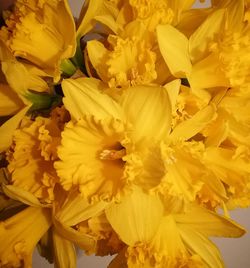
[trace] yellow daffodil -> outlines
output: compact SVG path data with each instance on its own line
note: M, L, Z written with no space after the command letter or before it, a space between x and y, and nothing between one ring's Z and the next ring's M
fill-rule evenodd
M223 98L218 92L215 96L213 100L217 105L218 109L218 115L215 121L211 122L203 133L206 138L205 143L208 148L207 155L208 164L215 174L220 174L220 177L226 187L228 198L227 204L232 208L236 206L247 207L250 201L249 186L249 170L248 166L249 158L249 121L250 119L248 114L249 100L249 94L245 92L245 86L244 89L237 88L221 91ZM215 164L209 165L210 161Z
M65 190L70 190L76 186L84 197L93 200L110 200L115 197L119 198L123 191L133 183L139 185L144 189L179 198L186 202L194 201L200 195L204 184L215 193L216 198L222 201L226 199L225 190L218 177L213 177L210 170L205 167L203 160L206 153L206 149L201 141L196 140L195 136L203 130L215 117L215 106L202 104L204 108L191 111L189 117L175 125L171 126L171 115L177 108L175 95L179 93L180 82L177 80L166 85L167 88L138 86L126 90L120 98L116 101L98 90L103 86L100 81L92 79L81 79L77 80L67 80L63 81L64 99L64 104L71 114L72 119L67 125L62 134L62 144L58 150L60 160L54 164L61 183Z
M99 40L91 40L87 42L87 53L85 53L85 62L89 73L92 77L96 75L111 87L117 88L138 85L148 85L152 83L164 84L172 75L176 77L187 77L191 71L191 63L188 54L188 40L184 34L171 25L179 22L180 14L185 10L189 9L194 1L186 1L183 3L176 1L169 3L165 0L161 1L156 1L152 0L147 2L135 1L122 1L114 4L113 9L120 12L114 12L113 18L119 30L114 30L106 39L102 38ZM110 26L103 20L103 25ZM174 18L174 10L178 16ZM92 71L93 66L96 74Z
M246 233L244 229L229 219L227 209L250 206L250 126L250 99L249 0L211 0L211 6L203 10L192 8L194 0L179 1L155 0L85 0L79 19L74 21L67 0L16 0L12 9L3 13L4 24L0 30L0 116L5 116L0 131L0 267L31 268L33 250L37 244L40 253L57 267L76 268L76 246L84 250L87 255L93 254L101 256L117 254L108 268L180 268L223 268L224 264L217 247L209 240L211 236L226 237L239 237ZM224 211L224 217L217 212L221 207Z
M170 106L168 94L164 88L156 87L136 87L126 91L119 103L98 89L103 85L100 81L93 79L81 79L75 80L69 79L62 82L63 90L65 95L64 102L66 109L70 112L72 119L66 126L62 134L62 144L58 150L59 161L54 164L61 183L65 190L69 190L76 186L85 197L94 200L99 199L110 200L121 195L123 191L136 177L140 171L141 167L141 153L146 149L147 143L164 138L170 127Z
M85 234L79 235L77 231L58 222L55 217L57 208L63 205L65 198L65 192L60 186L56 185L58 178L53 167L53 163L57 158L57 147L60 142L60 134L68 115L63 108L54 109L50 118L46 118L38 117L33 121L26 117L22 119L21 125L14 133L12 146L7 153L8 164L7 169L8 180L2 185L3 193L13 200L17 200L22 203L29 206L25 211L15 215L5 221L0 223L0 226L3 226L0 241L7 239L10 244L7 251L4 249L0 250L0 264L18 268L22 263L26 268L31 267L31 259L34 248L38 242L49 228L52 226L53 250L55 258L54 261L58 267L75 267L76 257L74 243L78 244L85 250L89 250L94 247L95 243L91 237ZM44 223L44 210L46 213L47 224ZM61 250L67 250L67 254L61 254ZM34 236L27 235L27 232L34 233ZM39 228L41 223L43 229ZM25 178L22 174L26 174ZM21 217L25 217L24 221ZM28 226L32 226L31 230Z
M33 90L39 92L49 91L49 87L44 78L47 76L46 73L39 69L37 67L22 61L16 59L6 45L0 40L0 58L2 71L5 77L6 81L9 85L20 97L26 104L27 102L24 97L28 90Z
M32 194L43 202L50 203L54 200L54 186L58 179L53 168L53 163L57 158L57 147L60 142L60 133L61 131L60 126L65 118L63 110L57 109L53 111L52 119L37 117L35 121L31 121L30 119L26 118L22 121L22 125L15 132L13 138L13 145L9 151L7 157L9 163L8 170L11 175L11 184L16 187L20 188ZM23 176L24 172L27 176Z
M107 40L109 44L109 49L106 48L100 41L94 40L87 43L87 47L89 58L99 77L111 87L125 87L137 85L149 84L156 80L157 76L156 67L156 53L154 52L150 43L146 41L147 29L140 23L136 23L133 27L134 34L124 38L114 35L110 35Z
M34 1L29 1L17 0L15 4L13 12L9 14L9 15L5 22L7 24L1 28L0 35L1 39L7 46L15 57L19 57L28 61L37 66L49 76L53 77L55 82L59 80L61 71L60 66L61 62L65 59L71 58L75 52L75 31L74 20L67 2L66 0L47 1L39 2L38 0Z
M173 119L171 128L169 128L164 137L159 144L155 144L151 143L151 146L147 146L147 152L144 156L143 161L143 170L141 175L137 180L142 187L147 190L159 193L168 198L170 196L177 199L176 202L182 201L187 202L192 202L199 198L209 205L210 201L215 208L219 203L227 199L224 187L219 177L215 177L204 163L204 158L206 154L206 148L199 137L207 126L216 118L216 110L214 105L208 105L209 96L205 102L206 93L204 99L200 102L198 97L193 95L186 87L180 87L180 81L176 80L165 86L170 97ZM204 186L208 191L212 191L213 194L209 200L203 190Z
M113 204L106 211L108 220L123 242L127 245L127 249L119 254L110 266L112 268L124 266L125 267L167 267L171 268L178 267L224 267L218 250L214 244L207 238L210 236L215 236L238 237L244 234L244 229L232 221L195 205L191 205L185 213L166 213L160 199L156 196L147 195L137 188L135 188L132 194L123 198L119 204Z
M191 86L195 89L197 88L232 87L241 86L244 84L249 83L249 44L249 25L244 23L244 1L222 1L218 7L193 34L190 38L189 46L191 59L194 64L192 72L189 78Z
M0 266L5 267L11 267L16 268L20 267L31 268L32 266L32 257L33 251L36 245L42 236L49 228L51 224L51 220L50 211L45 208L34 208L30 207L25 209L17 214L11 217L6 220L0 222L0 240L1 244L0 249Z

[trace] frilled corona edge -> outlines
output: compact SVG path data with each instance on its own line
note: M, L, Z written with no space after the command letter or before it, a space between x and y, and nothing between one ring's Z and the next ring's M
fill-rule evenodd
M4 25L0 30L0 113L3 123L0 128L0 267L31 268L33 251L37 245L40 254L60 268L76 268L76 248L82 249L84 253L100 256L115 255L108 268L223 268L224 264L218 249L210 240L211 236L236 238L244 235L245 229L229 218L229 210L248 207L250 203L250 51L249 22L250 2L246 0L231 0L211 1L211 6L203 9L193 8L195 1L157 0L144 1L130 0L89 0L84 2L79 18L74 21L67 0L17 0L12 8L3 13Z

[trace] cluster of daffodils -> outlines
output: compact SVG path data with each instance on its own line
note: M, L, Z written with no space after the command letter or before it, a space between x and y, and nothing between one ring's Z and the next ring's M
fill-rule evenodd
M16 0L12 8L3 12L3 21L0 31L0 113L1 117L0 140L0 267L31 268L33 250L38 247L39 253L60 268L76 268L76 250L81 249L86 253L100 256L115 255L108 268L223 268L224 264L217 247L210 241L210 237L241 237L246 230L229 218L230 209L250 207L250 0L213 0L210 7L203 9L193 9L194 0L85 0L78 20L73 18L67 0Z

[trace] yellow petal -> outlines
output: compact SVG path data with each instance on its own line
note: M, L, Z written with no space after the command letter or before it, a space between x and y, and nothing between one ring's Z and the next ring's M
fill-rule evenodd
M213 173L208 173L210 174L201 177L201 180L218 196L223 200L227 200L228 198L226 192L225 187L219 178L215 177Z
M120 29L118 24L117 24L112 16L107 12L106 14L98 15L94 17L95 20L101 23L106 26L110 29L111 29L113 33L117 34Z
M182 122L174 128L173 132L170 135L171 138L174 139L182 138L186 140L190 139L192 137L202 130L214 117L215 115L215 108L213 105L209 105L195 114L192 118Z
M202 234L206 236L232 237L239 237L245 234L245 229L235 222L230 219L203 208L196 205L194 205L184 214L176 214L175 219L179 227L184 225L194 229Z
M81 40L79 39L84 36L88 31L90 31L93 26L93 21L92 21L94 18L99 12L103 5L104 0L86 0L88 1L84 1L84 4L82 8L79 21L80 21L77 31L77 40Z
M180 91L181 81L180 79L177 79L170 82L165 85L164 86L165 89L166 87L169 97L171 105L172 111L173 112L177 111L176 110L176 104L179 92Z
M219 34L220 34L221 30L224 25L225 17L225 10L223 9L219 9L211 14L201 25L193 34L190 38L189 42L189 46L190 56L193 63L198 61L207 56L209 52L208 49L209 42L213 41L215 37Z
M87 47L88 55L92 65L99 76L103 81L106 81L107 79L105 75L106 70L103 70L103 61L106 54L108 50L105 47L102 43L96 40L92 40L88 42L87 43Z
M29 109L30 108L29 106L24 108L18 113L6 122L0 127L0 152L4 151L5 150L11 145L14 132Z
M12 199L15 200L19 201L27 205L34 207L45 207L45 205L41 204L37 198L31 193L20 188L12 185L8 185L2 184L2 188L5 194Z
M89 204L86 199L85 199L80 195L75 192L72 192L68 197L64 204L57 215L58 220L69 226L73 226L92 217L96 215L100 212L106 207L108 203L101 201L98 202L93 204Z
M2 267L11 267L15 268L22 267L32 267L32 257L33 251L36 245L45 232L48 230L51 224L50 210L42 208L37 208L29 207L8 219L4 221L0 222L0 263Z
M204 21L211 12L211 10L209 9L204 9L206 8L202 9L190 9L185 12L186 13L181 14L181 19L178 25L178 29L183 33L189 38Z
M191 72L192 67L188 52L188 39L184 35L171 25L159 25L157 28L157 37L160 50L163 57L172 74L176 77L187 77Z
M31 66L27 64L23 64L17 61L5 61L7 62L2 62L2 69L6 77L6 79L13 90L21 97L26 93L28 89L29 89L40 92L47 91L48 91L48 85L43 78L37 75L36 72L36 68Z
M185 225L182 226L178 225L181 236L184 241L188 246L191 252L198 254L207 264L209 268L224 268L223 261L222 261L220 253L216 246L204 236L198 232L189 227Z
M241 27L244 17L244 6L246 1L242 0L226 0L222 1L217 1L218 3L216 6L216 8L226 8L227 12L227 27L232 30L235 31L236 31Z
M56 231L57 230L53 230L52 235L53 233L53 241L54 251L55 263L56 267L65 268L75 268L76 266L76 253L75 248L73 243L66 239L60 236Z
M56 232L62 237L66 239L75 243L76 244L81 248L87 251L94 251L96 246L96 243L94 239L89 235L80 233L74 229L66 225L61 222L56 218L54 218L54 221L53 221Z
M65 97L64 97L63 101L66 108L70 113L73 118L77 120L86 115L95 115L96 118L100 119L105 118L111 115L113 117L117 119L121 119L121 110L118 104L110 97L108 95L101 92L102 86L101 82L98 80L90 78L80 78L75 80L73 79L67 79L62 82L62 86Z
M82 8L79 21L79 25L77 31L77 40L78 40L91 30L94 26L96 22L96 21L106 26L110 29L115 33L117 33L119 29L119 25L117 24L115 20L114 15L118 15L113 3L108 1L100 0L95 1L91 0L87 1L84 1L84 4Z
M33 65L27 64L29 63L20 62L13 56L7 46L0 40L0 56L2 71L10 87L18 94L21 99L25 102L23 96L27 91L29 89L41 92L48 90L48 85L43 79L47 74Z
M193 66L192 71L189 77L189 81L190 85L193 90L205 88L222 87L230 87L230 85L229 81L226 77L225 74L221 68L221 66L218 55L214 53L213 53L201 61L198 62Z
M172 23L174 25L178 25L179 27L179 24L182 20L183 14L187 13L182 11L186 11L190 10L190 9L195 1L196 0L173 0L168 2L169 7L172 9L174 15L175 15L174 19Z
M132 87L126 90L122 97L121 104L124 110L128 122L132 124L133 128L133 134L132 132L133 139L136 143L142 139L163 139L169 133L171 124L171 104L168 95L167 90L161 87L139 86L135 86L137 87Z
M182 240L178 230L177 224L176 224L172 215L168 215L170 216L165 216L162 220L157 232L153 239L151 243L152 249L156 253L159 258L165 256L166 263L166 267L177 267L179 258L187 258L188 254L187 250ZM162 262L164 262L164 258L162 258Z
M126 244L132 246L138 241L143 242L149 242L153 237L163 216L163 206L159 198L155 196L148 195L144 193L138 188L134 188L134 189L131 195L128 195L122 199L120 203L111 205L110 208L106 209L106 215L111 225L115 231Z
M206 135L206 139L205 143L207 147L212 146L216 146L214 147L220 146L221 143L227 138L229 130L229 128L228 124L224 118L219 118L211 125L210 130Z
M4 84L0 84L0 116L5 116L10 115L16 112L21 108L23 107L23 103L21 99L18 96L8 85Z

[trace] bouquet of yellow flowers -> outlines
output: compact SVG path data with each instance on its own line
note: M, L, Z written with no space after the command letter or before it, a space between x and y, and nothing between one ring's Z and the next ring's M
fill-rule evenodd
M241 237L246 230L229 218L229 210L250 205L250 0L212 0L210 7L203 9L193 8L194 0L85 0L79 18L74 20L67 0L16 0L13 7L3 12L0 33L0 58L1 62L0 101L1 124L0 129L0 267L32 267L32 255L36 245L41 255L58 268L76 268L76 249L81 248L86 254L115 255L108 268L180 268L220 268L224 266L219 250L208 238L212 236L227 237Z

